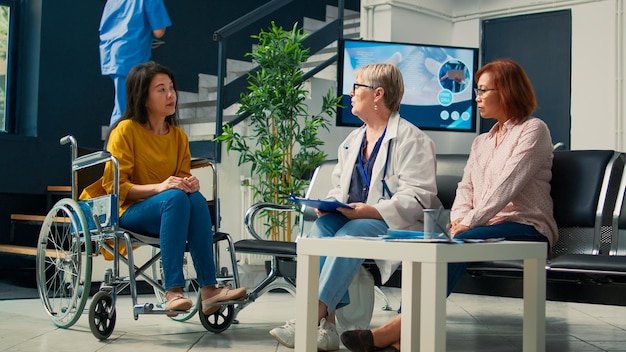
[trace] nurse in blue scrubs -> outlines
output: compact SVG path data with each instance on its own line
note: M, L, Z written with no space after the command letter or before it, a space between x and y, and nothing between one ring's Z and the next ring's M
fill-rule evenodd
M166 28L172 25L163 0L107 0L102 14L99 31L100 35L100 42L99 47L100 51L101 71L102 75L107 75L111 77L114 83L115 93L115 103L109 126L112 127L121 117L126 107L126 77L133 66L150 61L153 40L163 37Z

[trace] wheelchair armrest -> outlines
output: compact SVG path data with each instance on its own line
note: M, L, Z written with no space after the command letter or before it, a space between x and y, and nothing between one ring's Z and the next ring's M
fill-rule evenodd
M249 208L246 212L244 219L244 224L246 229L251 236L257 240L265 240L255 231L254 226L254 221L258 212L267 210L274 211L285 211L300 212L296 206L292 205L282 205L271 203L256 203Z
M115 158L109 153L105 151L97 151L74 159L73 164L73 169L74 171L97 165L98 164L106 162Z

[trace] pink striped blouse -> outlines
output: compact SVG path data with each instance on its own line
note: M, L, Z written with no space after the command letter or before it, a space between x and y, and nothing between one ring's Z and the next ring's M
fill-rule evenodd
M540 118L528 117L516 122L510 121L505 122L500 144L496 146L497 124L489 132L480 135L474 140L462 180L459 184L451 213L451 220L462 218L461 224L471 228L505 222L516 222L533 226L539 232L547 237L552 246L556 241L558 236L556 223L553 216L553 206L550 190L551 171L553 156L551 137L547 126Z

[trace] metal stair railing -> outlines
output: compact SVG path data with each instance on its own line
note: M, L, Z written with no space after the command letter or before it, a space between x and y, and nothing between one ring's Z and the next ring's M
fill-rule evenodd
M260 68L255 68L225 85L227 54L227 39L242 30L253 20L270 15L295 0L274 0L265 4L232 22L214 32L213 40L218 42L218 62L216 104L216 131L215 136L222 135L222 130L224 108L229 106L239 101L240 96L247 88L247 82L248 74L253 74ZM311 56L327 46L343 37L344 7L345 0L338 0L338 15L336 19L315 32L307 36L303 42L303 46L310 48ZM312 68L304 74L302 81L305 81L337 61L337 55L335 55L320 64ZM214 161L221 162L221 142L213 142ZM251 113L245 112L234 119L229 123L233 126L246 119Z

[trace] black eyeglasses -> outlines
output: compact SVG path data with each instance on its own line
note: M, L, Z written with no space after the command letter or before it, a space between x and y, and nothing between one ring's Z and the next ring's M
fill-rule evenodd
M483 89L475 88L474 90L477 97L482 97L484 93L488 92L489 91L494 91L498 89Z
M353 83L353 91L356 91L358 87L363 87L371 89L375 89L376 87L368 85L356 83Z

